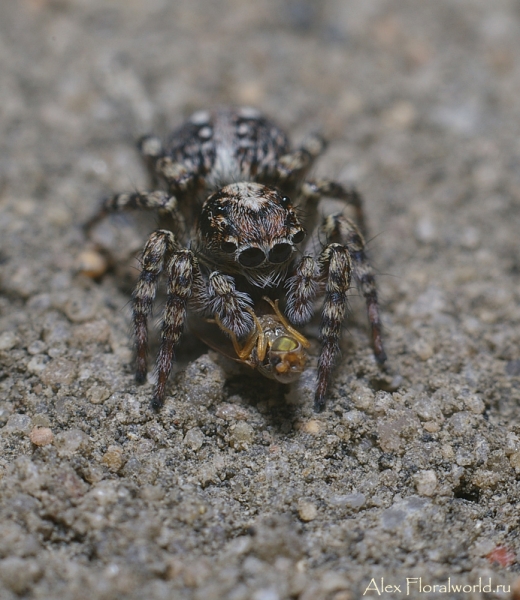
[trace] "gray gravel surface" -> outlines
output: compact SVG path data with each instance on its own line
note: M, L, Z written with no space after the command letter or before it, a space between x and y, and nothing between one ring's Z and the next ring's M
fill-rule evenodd
M422 578L423 591L412 581L409 596L431 598L506 598L495 586L515 584L519 556L520 390L520 325L518 235L520 220L520 7L514 0L328 0L318 3L311 0L146 0L17 0L0 4L0 448L0 599L54 599L351 600L357 598L406 597L406 578ZM312 394L317 345L308 371L289 392L242 370L186 335L164 409L157 416L148 408L152 384L134 386L128 302L136 272L134 256L155 224L129 218L108 220L94 232L115 265L98 283L78 273L78 257L90 247L80 228L104 194L147 185L133 142L149 130L163 135L192 110L225 103L257 105L278 121L296 139L320 129L332 142L315 173L356 183L364 194L371 232L370 253L378 272L389 364L387 372L378 370L370 350L362 301L352 293L352 310L326 413L313 414ZM458 593L447 583L468 586Z

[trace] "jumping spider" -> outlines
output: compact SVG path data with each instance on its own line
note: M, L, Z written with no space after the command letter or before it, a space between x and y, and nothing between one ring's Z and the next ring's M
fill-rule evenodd
M271 121L252 108L224 109L196 112L173 134L164 146L157 137L147 136L140 140L139 148L150 169L155 187L161 182L165 190L118 194L106 199L98 213L88 224L89 229L108 213L129 209L154 210L170 219L170 227L153 231L146 244L142 256L142 271L133 295L133 320L137 351L136 381L145 382L147 370L148 324L156 294L160 275L164 272L168 279L166 304L163 315L161 344L157 360L157 377L152 405L155 410L162 406L176 346L184 328L188 309L218 319L223 329L239 339L246 338L255 328L253 308L263 296L282 300L285 315L290 323L300 327L311 319L317 294L324 296L320 334L322 345L319 361L314 409L324 410L328 383L336 356L347 305L347 294L353 277L366 302L375 356L380 364L386 359L382 341L376 286L372 269L366 257L363 235L365 228L361 198L356 191L330 181L310 181L305 179L310 168L326 146L321 138L312 135L299 149L291 150L286 135ZM318 204L321 197L339 198L354 209L359 228L342 212L326 217L319 224Z

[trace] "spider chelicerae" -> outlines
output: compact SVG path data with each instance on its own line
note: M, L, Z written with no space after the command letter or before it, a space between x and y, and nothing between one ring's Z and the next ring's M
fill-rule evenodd
M141 273L133 295L133 323L136 341L136 381L145 382L147 370L148 326L161 275L167 277L167 297L162 319L161 342L156 364L156 380L152 405L157 411L163 404L175 349L185 326L188 310L217 320L223 330L240 340L256 335L255 306L264 297L280 301L288 322L298 327L309 321L314 313L317 296L323 297L320 333L321 342L314 407L317 412L324 409L328 384L337 354L352 277L365 299L375 357L380 364L386 359L382 341L377 292L373 271L365 255L365 223L361 198L357 191L329 180L306 180L307 173L326 145L319 136L311 136L298 148L291 150L285 132L255 109L243 107L196 112L163 143L154 135L140 139L139 148L150 170L156 190L117 194L105 200L98 212L87 224L88 230L107 214L128 209L153 210L168 218L170 225L151 234L143 250ZM354 211L357 225L347 217L347 209L320 219L318 205L322 196L342 200Z

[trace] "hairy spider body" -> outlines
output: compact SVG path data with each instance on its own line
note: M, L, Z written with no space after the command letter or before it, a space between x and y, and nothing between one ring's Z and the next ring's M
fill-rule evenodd
M316 296L323 295L321 332L322 348L319 360L315 410L324 410L328 382L338 352L342 325L347 307L347 296L352 277L365 298L376 359L382 364L386 357L383 349L376 287L373 273L365 254L363 234L365 225L361 199L356 191L331 181L305 181L306 173L325 146L320 137L312 136L300 147L291 151L285 133L256 110L249 108L227 108L214 111L199 111L174 133L164 147L157 137L147 136L138 144L156 183L162 182L165 190L119 194L107 199L89 224L89 228L110 212L129 209L155 210L172 218L172 229L159 229L151 235L143 250L141 274L133 296L133 317L137 351L136 379L140 383L146 379L148 338L147 327L161 274L167 276L167 298L163 316L161 345L157 361L157 379L152 406L157 409L162 405L177 343L185 325L188 309L216 318L223 330L236 338L249 337L258 325L252 308L263 296L283 300L288 321L298 326L305 324L313 315ZM339 199L354 209L359 228L342 212L328 217L318 225L318 203L323 195ZM312 232L305 244L306 231Z
M201 175L204 187L216 189L229 182L248 181L267 182L275 176L275 167L277 159L290 151L287 136L273 123L265 118L256 109L243 107L236 110L226 108L214 111L199 111L193 114L188 121L173 133L165 149L165 161L160 167L171 162L181 164L200 181Z

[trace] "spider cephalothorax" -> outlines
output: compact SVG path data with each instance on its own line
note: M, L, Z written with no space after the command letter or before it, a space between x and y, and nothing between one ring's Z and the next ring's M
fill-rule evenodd
M152 233L143 251L141 274L133 296L133 318L137 351L137 381L144 382L147 370L148 324L161 274L167 277L167 296L162 323L162 340L157 362L157 380L152 405L157 409L163 404L176 346L184 328L188 309L213 318L235 339L250 338L259 325L254 312L255 303L264 296L281 301L288 322L298 326L305 324L314 314L317 296L323 296L321 331L322 346L319 360L315 407L318 411L324 409L327 386L337 353L352 277L365 299L376 359L381 363L386 359L382 343L377 293L373 272L366 256L363 234L365 227L361 198L357 192L332 181L304 179L314 161L324 148L322 139L315 135L291 152L286 135L272 122L252 108L226 108L217 110L196 112L175 132L164 146L158 138L149 135L140 141L139 147L151 171L153 181L161 183L163 189L115 195L109 198L87 226L92 227L107 213L127 209L155 210L170 217L171 229L160 229ZM343 200L354 212L358 226L342 211L318 221L318 203L323 196Z

